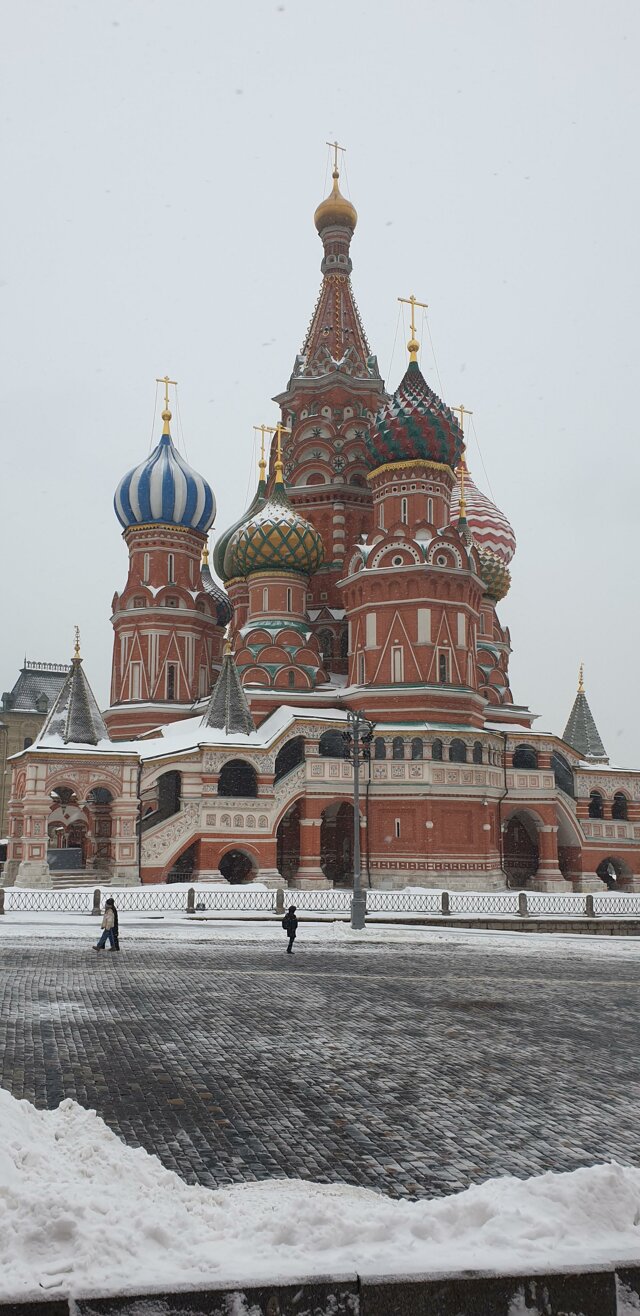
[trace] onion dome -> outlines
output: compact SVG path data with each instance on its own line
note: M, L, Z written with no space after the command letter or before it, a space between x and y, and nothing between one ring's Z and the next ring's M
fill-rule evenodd
M169 428L171 413L166 407L162 414L164 426L160 442L146 460L126 474L119 483L114 498L114 505L117 517L125 529L138 525L159 524L178 526L205 534L214 522L216 507L214 495L207 481L190 467L174 447Z
M463 455L455 472L464 480L464 499L466 518L475 543L479 551L488 550L507 566L514 556L516 546L515 534L512 527L504 514L487 495L478 489L468 471ZM456 524L461 514L461 503L460 484L456 483L451 496L451 522Z
M296 572L306 576L313 574L321 565L324 555L322 538L319 532L291 506L284 487L282 459L278 452L273 491L260 508L243 521L230 540L226 553L233 564L236 574L246 576L259 571L279 571Z
M319 234L330 225L337 225L348 228L353 232L357 223L357 212L352 203L342 196L338 186L339 172L336 166L332 173L333 185L330 195L317 207L314 216L314 223Z
M464 442L462 430L452 411L431 389L424 378L416 360L412 359L402 380L394 394L378 413L371 434L366 437L367 453L371 469L393 462L419 460L446 464L454 471L461 457ZM417 343L413 337L408 347L417 351Z
M256 493L247 511L226 531L217 539L213 552L213 562L216 573L225 583L243 573L237 565L230 549L230 545L236 531L240 529L252 516L262 508L266 500L266 464L263 457L260 462L260 476Z
M481 576L485 587L485 591L496 603L505 597L510 587L511 581L511 574L503 559L489 549L479 549L479 553L481 568Z

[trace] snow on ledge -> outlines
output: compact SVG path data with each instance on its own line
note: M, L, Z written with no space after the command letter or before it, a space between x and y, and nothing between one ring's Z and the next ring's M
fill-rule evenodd
M610 1163L561 1174L549 1173L523 1181L508 1176L442 1199L412 1203L348 1185L320 1185L293 1179L275 1179L216 1191L188 1184L144 1150L126 1147L97 1114L67 1099L54 1112L40 1111L0 1089L0 1298L53 1297L89 1291L138 1291L150 1287L281 1280L366 1270L370 1274L421 1274L472 1268L501 1271L618 1262L640 1256L640 1170Z

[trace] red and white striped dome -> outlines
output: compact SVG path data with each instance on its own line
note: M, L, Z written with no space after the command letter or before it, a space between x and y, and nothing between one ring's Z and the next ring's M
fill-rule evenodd
M516 547L516 538L512 527L506 517L487 495L478 489L465 466L464 488L466 508L466 519L476 544L479 550L488 549L506 564L510 563L514 555ZM459 480L453 488L451 500L451 522L457 525L460 509L460 488Z

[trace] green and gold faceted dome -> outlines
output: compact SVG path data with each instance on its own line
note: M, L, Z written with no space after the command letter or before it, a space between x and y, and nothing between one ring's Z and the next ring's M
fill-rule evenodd
M481 569L481 575L487 594L497 603L506 596L511 584L511 576L508 568L502 557L487 547L478 547Z
M234 533L228 544L226 554L232 562L236 573L246 577L255 572L268 571L294 572L306 576L313 574L321 565L324 555L322 539L316 528L290 505L282 479L280 462L276 466L276 481L272 492L260 508L253 512Z

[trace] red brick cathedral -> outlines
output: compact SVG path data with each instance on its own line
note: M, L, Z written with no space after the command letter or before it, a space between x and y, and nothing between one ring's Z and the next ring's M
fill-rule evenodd
M155 450L121 479L114 500L129 558L127 580L112 601L114 640L110 707L101 713L86 678L77 644L68 678L35 743L14 758L7 882L48 886L71 869L108 876L115 885L186 880L349 886L353 874L354 771L344 734L349 711L358 710L373 727L360 778L360 831L365 886L424 886L487 890L512 885L548 890L635 888L640 880L640 774L610 766L581 683L563 737L534 729L535 716L513 700L509 679L510 638L496 611L509 589L515 537L507 518L475 484L466 464L462 412L439 399L421 372L413 314L408 367L393 394L387 393L353 296L351 248L358 215L340 191L337 166L331 193L314 214L323 252L320 294L286 388L276 398L281 415L249 509L237 523L216 536L211 574L207 539L217 513L212 488L180 455L171 437L170 380L166 380L162 435Z

